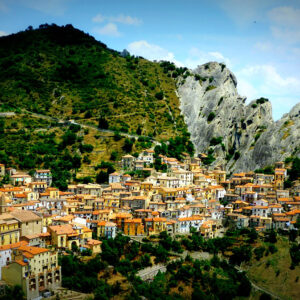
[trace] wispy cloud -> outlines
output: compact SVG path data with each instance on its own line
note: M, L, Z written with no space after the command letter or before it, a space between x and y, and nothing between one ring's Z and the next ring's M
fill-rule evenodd
M145 40L140 40L142 41L137 41L133 42L128 45L128 49L130 53L139 56L141 56L150 60L165 60L174 62L177 66L182 66L183 64L175 59L175 57L174 53L167 50L159 46L160 45L151 44Z
M238 83L238 90L241 95L246 96L250 100L261 97L269 97L272 102L275 120L276 119L280 118L283 112L287 112L291 106L299 102L300 88L300 78L290 76L288 77L282 76L275 67L274 65L260 65L248 66L236 72Z
M272 4L274 0L263 0L265 1L257 0L217 0L216 2L220 7L237 25L242 26L246 26L253 23L255 21L260 21L264 19L264 14L265 10Z
M3 36L5 36L9 34L4 31L0 30L0 37Z
M117 16L103 16L102 14L98 14L91 20L96 23L101 23L106 21L111 22L124 24L129 25L134 25L136 26L142 24L142 20L135 17L130 16L122 14L121 14Z
M25 6L49 15L59 16L63 15L67 8L67 4L73 0L51 0L47 1L35 0L21 0L20 2Z
M288 43L292 44L300 42L300 9L289 6L285 6L281 7L276 7L269 11L268 16L271 22L271 29L272 35L276 38L283 40Z
M116 24L112 23L108 23L108 24L100 28L94 28L94 30L93 31L98 34L103 35L114 37L118 37L121 36L120 31L119 33L118 28Z
M230 67L231 66L231 62L229 58L223 57L225 56L221 53L217 51L205 52L196 47L192 47L189 52L189 54L184 63L187 67L191 68L195 68L199 65L212 61L222 62L226 64L226 65Z
M254 46L254 48L264 52L266 51L270 51L272 49L273 45L269 42L257 42Z

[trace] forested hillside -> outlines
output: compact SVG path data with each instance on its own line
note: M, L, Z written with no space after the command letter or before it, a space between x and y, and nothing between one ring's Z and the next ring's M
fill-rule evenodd
M22 170L31 171L38 168L50 168L54 178L54 185L66 190L67 183L77 179L86 182L94 181L101 170L106 175L98 177L97 182L104 182L107 178L107 173L115 169L100 162L109 160L113 163L120 159L123 154L128 153L136 154L143 149L151 147L153 139L160 141L170 141L168 148L163 148L161 152L167 155L174 155L179 158L181 152L185 151L193 153L193 146L190 141L186 126L180 113L174 78L188 72L186 68L177 68L169 62L154 63L139 57L133 57L126 50L122 53L109 49L102 43L70 25L62 26L44 24L37 29L30 28L24 31L0 38L0 112L14 112L14 114L2 114L0 118L0 163ZM77 123L91 125L84 128L65 121L74 119ZM111 132L99 132L97 129L109 129ZM123 136L119 133L128 133L132 136Z
M19 33L0 38L0 99L3 109L7 110L23 108L36 113L47 114L63 118L81 120L87 123L98 124L99 118L103 127L126 132L137 132L141 134L163 138L173 136L186 128L179 109L179 101L176 95L175 83L170 73L158 63L154 63L139 57L133 57L128 52L122 55L114 50L109 49L102 43L70 25L60 26L45 24L35 30L31 28ZM180 69L175 75L187 69Z

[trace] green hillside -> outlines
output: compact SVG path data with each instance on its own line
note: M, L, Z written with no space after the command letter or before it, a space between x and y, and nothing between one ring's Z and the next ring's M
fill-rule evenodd
M59 118L80 120L87 123L97 124L100 116L109 123L103 127L126 132L142 132L142 134L159 138L169 138L186 129L182 116L180 116L179 101L175 93L175 83L170 73L158 63L154 63L139 57L128 56L124 58L117 52L108 48L102 43L70 25L60 26L45 24L35 30L31 29L8 36L0 38L0 101L4 110L23 108L33 112L55 116ZM173 72L176 76L179 72ZM180 69L181 73L186 70Z
M41 25L37 30L30 28L22 32L0 38L0 112L15 112L15 115L0 116L0 162L19 169L29 171L38 168L51 168L54 178L54 184L62 189L66 188L68 182L82 178L86 181L95 180L98 173L102 170L108 172L107 166L99 167L102 161L118 161L124 153L135 153L145 148L153 146L150 137L159 141L165 141L173 138L164 154L178 156L181 151L194 152L187 129L179 110L179 100L176 95L175 78L180 75L188 76L188 71L184 68L177 68L170 62L154 63L141 58L128 55L124 57L119 52L109 49L102 43L70 25L60 27L55 25ZM90 127L62 125L62 120L75 120ZM117 132L134 134L140 138L122 136ZM111 130L111 132L98 132L97 127Z

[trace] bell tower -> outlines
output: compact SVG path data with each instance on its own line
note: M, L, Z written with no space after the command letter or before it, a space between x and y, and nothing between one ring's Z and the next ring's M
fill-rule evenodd
M2 213L7 213L7 206L4 193L1 193L0 196L0 215L4 214Z

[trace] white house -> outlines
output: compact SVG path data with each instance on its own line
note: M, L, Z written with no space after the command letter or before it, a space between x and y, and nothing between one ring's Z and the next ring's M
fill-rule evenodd
M177 220L178 224L178 232L183 234L187 234L190 233L191 228L195 228L197 232L198 231L199 231L201 226L203 222L203 217L194 215L196 216L194 216L182 218L180 218Z
M120 173L116 172L109 174L109 183L118 183L122 181L122 175Z

